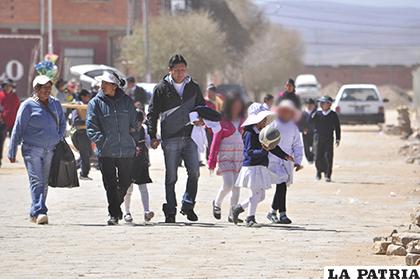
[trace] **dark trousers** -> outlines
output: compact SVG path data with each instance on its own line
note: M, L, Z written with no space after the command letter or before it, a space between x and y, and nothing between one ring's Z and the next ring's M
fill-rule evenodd
M7 135L7 130L5 125L1 123L0 124L0 166L1 164L1 160L3 156L3 151L4 145Z
M88 176L90 169L90 158L92 154L91 142L90 141L88 137L85 129L81 129L74 132L71 138L73 144L79 152L80 153L81 167L81 171L80 175L85 177Z
M278 184L276 186L276 190L275 194L273 198L272 207L272 209L277 210L280 212L286 212L286 200L287 186L285 182L284 183Z
M319 137L319 135L315 135L314 138L314 146L315 164L317 171L317 172L321 173L324 172L326 177L331 177L332 173L333 159L334 143L333 139Z
M313 146L313 134L309 133L307 134L302 134L302 137L304 146L304 150L305 156L308 162L312 162L314 161Z
M110 216L118 218L122 218L122 212L120 207L124 200L127 190L131 184L132 180L131 172L132 168L133 158L118 158L100 157L99 160L100 169L102 174L103 183L105 188L108 202L108 211Z

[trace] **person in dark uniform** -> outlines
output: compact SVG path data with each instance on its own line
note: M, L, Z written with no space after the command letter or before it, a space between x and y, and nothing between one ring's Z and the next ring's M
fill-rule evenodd
M333 100L330 96L323 96L319 101L321 109L316 111L312 116L311 122L314 124L314 143L313 141L316 170L317 169L316 179L320 181L322 173L324 173L326 182L331 182L332 169L333 165L334 137L334 131L335 133L335 142L337 147L339 146L341 135L341 131L339 119L337 113L331 110L331 107Z
M313 148L313 144L314 128L313 124L311 121L312 116L316 111L316 103L314 99L309 99L305 101L305 109L303 110L301 119L298 124L300 132L302 133L302 138L304 146L304 150L305 156L308 162L312 164L314 160Z

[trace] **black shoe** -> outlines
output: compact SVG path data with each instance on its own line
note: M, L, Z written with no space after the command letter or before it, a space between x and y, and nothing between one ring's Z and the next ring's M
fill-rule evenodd
M165 223L175 223L176 221L176 215L174 214L169 214L171 215L166 215L165 218Z
M107 225L118 225L118 218L114 217L111 216L107 222Z
M215 219L220 220L221 218L221 208L215 205L215 201L213 201L213 217L214 215Z
M326 176L325 179L326 182L331 182L332 181L330 176Z
M180 213L183 215L186 215L188 220L193 222L198 221L198 217L195 213L193 209L181 209Z
M281 215L283 216L280 216L278 223L281 224L290 224L293 222L285 215Z
M248 216L246 220L246 226L249 227L254 227L258 225L258 224L255 219L255 216Z
M240 204L233 206L232 209L232 218L233 222L235 225L239 223L239 214L243 212L244 212L244 210Z
M228 217L228 222L231 223L233 223L234 222L231 216ZM243 223L244 221L242 219L238 218L237 221L237 223Z
M317 172L316 176L316 180L321 180L322 176L321 172Z

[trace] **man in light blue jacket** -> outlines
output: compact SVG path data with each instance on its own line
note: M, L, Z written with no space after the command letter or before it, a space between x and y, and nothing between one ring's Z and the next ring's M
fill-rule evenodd
M8 157L12 163L16 162L17 146L22 143L22 154L28 174L32 199L32 203L30 213L30 220L38 224L48 224L46 201L48 186L48 181L52 158L55 147L64 136L66 129L66 123L64 114L59 101L50 95L52 86L52 81L46 76L41 75L36 77L33 82L34 95L23 102L19 108L15 124L13 129L9 148Z

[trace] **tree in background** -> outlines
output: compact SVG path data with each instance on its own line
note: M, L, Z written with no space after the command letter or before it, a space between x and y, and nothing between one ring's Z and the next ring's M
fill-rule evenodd
M198 82L205 84L207 74L223 67L223 62L226 57L225 48L225 34L219 30L218 24L213 21L207 13L201 12L199 13L194 12L179 16L162 15L151 19L149 28L150 50L150 60L152 76L152 80L157 81L161 79L168 71L167 66L168 59L175 53L180 53L187 59L189 71ZM132 35L128 37L124 40L121 55L123 59L133 66L140 77L145 75L143 40L143 31L141 26L136 26Z

